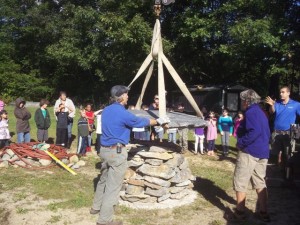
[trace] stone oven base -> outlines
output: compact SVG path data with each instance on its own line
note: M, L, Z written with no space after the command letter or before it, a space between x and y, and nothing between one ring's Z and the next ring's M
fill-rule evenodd
M181 199L177 200L178 199L170 199L170 198L164 201L157 203L149 203L133 202L125 201L120 198L119 200L119 204L130 208L137 209L161 209L172 208L181 206L185 205L190 204L195 201L195 200L197 197L197 192L190 189L189 189L185 191L189 192L188 193L186 196ZM124 191L119 194L124 195Z

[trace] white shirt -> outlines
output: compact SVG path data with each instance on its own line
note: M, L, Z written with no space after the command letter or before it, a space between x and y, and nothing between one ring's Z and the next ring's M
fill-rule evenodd
M96 133L98 134L102 134L101 121L101 114L97 114L99 115L96 115L97 126L96 127Z
M0 122L0 140L10 139L11 138L8 127L8 120L2 119Z

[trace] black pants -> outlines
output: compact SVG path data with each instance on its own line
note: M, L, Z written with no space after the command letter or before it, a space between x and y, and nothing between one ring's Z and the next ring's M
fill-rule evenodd
M68 140L68 129L66 128L57 128L56 131L56 144L58 145L62 145L67 146Z
M1 140L0 141L0 149L6 146L9 146L9 140L7 139L3 139Z

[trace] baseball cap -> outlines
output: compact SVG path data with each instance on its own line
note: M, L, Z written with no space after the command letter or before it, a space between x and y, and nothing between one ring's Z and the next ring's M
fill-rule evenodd
M129 87L121 85L116 85L112 87L110 91L111 95L111 97L120 97L122 94L127 93L129 93L127 92L131 89Z

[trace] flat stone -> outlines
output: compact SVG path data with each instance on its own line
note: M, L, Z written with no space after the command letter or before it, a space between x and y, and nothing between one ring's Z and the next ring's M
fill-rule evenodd
M135 168L140 166L144 164L144 162L142 161L139 162L131 160L129 161L128 162L128 167L134 167Z
M86 165L86 162L82 160L79 160L76 164L81 167Z
M150 197L143 199L139 202L143 203L156 203L157 201L157 197L150 196Z
M167 180L175 176L175 172L174 169L164 164L163 164L159 166L154 166L147 164L143 164L142 166L138 168L138 171L144 174L151 176L162 178ZM178 183L180 183L179 181Z
M181 199L190 193L189 192L186 188L185 190L182 191L174 194L171 194L170 198L173 199Z
M183 170L182 170L176 173L174 177L170 180L171 183L175 183L178 184L183 182L187 180L189 180L190 174L191 176L191 172L190 169L185 169Z
M156 152L138 152L137 154L141 156L141 157L148 158L159 159L164 160L168 160L174 157L173 156L173 155L166 152L162 153Z
M163 160L157 159L147 159L146 158L145 163L147 163L154 166L158 166L162 164L163 162Z
M128 184L137 186L141 186L141 187L145 186L144 181L142 180L138 180L130 178L127 182L128 182Z
M156 146L152 146L149 148L149 152L150 152L165 153L169 151L165 148Z
M134 178L137 180L144 180L144 176L143 176L140 174L136 173L136 176Z
M140 201L144 199L149 198L149 196L147 195L143 195L144 194L140 195L122 195L120 196L123 200L131 202L135 202Z
M166 193L168 194L162 196L157 199L158 202L161 202L166 200L170 198L171 194L170 193Z
M65 164L67 165L71 162L66 158L63 158L61 161Z
M131 195L139 195L144 194L144 188L140 186L130 185L128 185L126 190L126 194Z
M76 163L80 160L79 159L77 155L74 155L69 158L71 164L72 163Z
M167 161L165 164L173 168L176 168L180 166L184 161L184 156L181 154L175 153L171 154L173 155L173 158Z
M186 181L176 184L177 187L182 187L187 186L191 184L191 181L190 180L186 180Z
M5 161L9 160L11 157L9 154L5 154L2 156L2 160Z
M170 187L171 186L171 182L167 181L163 179L157 178L156 177L144 176L144 179L149 182L152 183L156 184L160 186L166 187Z
M42 159L40 159L39 162L42 166L47 166L51 164L52 162L52 160ZM31 162L28 163L33 164Z
M189 165L187 159L183 159L185 160L180 164L179 168L182 170L189 168Z
M8 161L4 161L0 163L0 168L8 168L9 166L9 165Z
M178 187L174 186L169 188L170 193L174 194L182 191L187 187Z
M13 155L11 159L9 160L12 162L18 160L20 158L16 155Z
M125 173L124 179L127 180L135 176L136 174L136 172L130 168L128 168Z
M16 154L10 149L6 149L6 154L7 154L12 157L13 156Z
M150 189L152 188L147 187L145 193L146 194L150 195L151 196L160 197L167 194L168 193L169 193L168 189L164 187L158 190Z
M144 185L153 189L156 189L157 190L162 188L162 186L158 185L145 181L144 184Z

